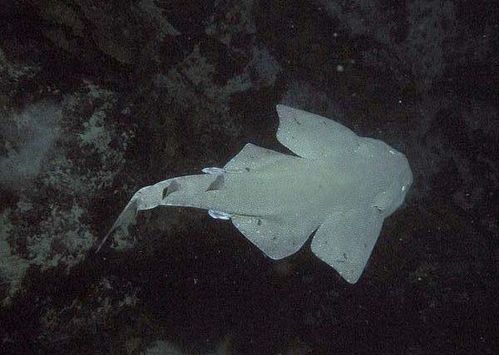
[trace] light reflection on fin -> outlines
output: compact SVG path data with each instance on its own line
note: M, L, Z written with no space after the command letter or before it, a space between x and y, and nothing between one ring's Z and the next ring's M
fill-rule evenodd
M206 174L224 174L226 172L225 169L216 167L207 167L202 169L202 172Z
M228 213L214 210L208 210L208 214L213 218L215 219L228 220L232 217L232 215Z

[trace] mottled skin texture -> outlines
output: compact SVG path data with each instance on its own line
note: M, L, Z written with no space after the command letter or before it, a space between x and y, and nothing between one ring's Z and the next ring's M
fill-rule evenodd
M0 158L23 151L23 141L4 138L18 124L10 119L39 101L65 102L59 138L41 161L39 175L30 183L14 191L0 181L1 260L0 353L140 353L166 342L188 353L213 353L224 349L233 353L359 353L418 354L495 353L499 345L497 326L499 258L498 194L499 188L499 113L497 50L498 1L419 0L366 2L361 0L172 2L158 1L51 0L43 2L4 0L0 14ZM90 249L100 241L132 194L145 184L198 171L199 166L221 166L247 142L286 153L275 139L275 104L280 102L323 114L364 136L380 139L408 156L415 178L404 207L387 220L363 276L353 288L306 248L282 261L269 260L228 223L214 221L203 211L168 208L140 213L136 226L120 232L96 254Z
M288 155L248 144L221 169L215 168L202 169L210 175L195 175L169 179L139 190L132 198L113 226L111 232L119 227L126 228L138 211L150 209L159 206L173 206L194 207L212 211L209 215L232 219L233 223L247 238L272 259L280 259L290 256L300 249L314 231L318 229L317 236L312 243L312 251L320 258L339 272L350 283L356 283L364 269L381 229L383 221L401 205L413 179L411 170L405 156L379 140L359 137L341 124L315 114L282 105L276 106L280 121L277 137L283 144L303 157Z

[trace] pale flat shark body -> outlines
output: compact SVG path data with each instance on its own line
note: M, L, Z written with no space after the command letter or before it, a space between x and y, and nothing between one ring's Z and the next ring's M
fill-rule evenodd
M346 281L356 283L364 269L381 230L384 218L390 215L401 205L412 182L412 174L406 157L381 141L358 136L343 125L318 115L281 105L276 106L280 121L277 136L279 141L298 156L290 155L248 144L222 168L204 168L205 174L172 178L141 189L136 193L117 220L111 231L127 224L138 211L161 206L181 206L205 209L215 218L231 220L241 233L269 257L273 259L280 259L296 253L315 230L311 246L313 253L336 270Z

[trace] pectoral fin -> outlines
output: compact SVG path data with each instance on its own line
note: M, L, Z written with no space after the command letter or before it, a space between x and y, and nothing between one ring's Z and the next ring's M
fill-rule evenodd
M318 257L336 270L344 279L350 283L356 283L363 271L382 228L383 218L376 208L368 208L364 210L353 210L345 212L337 212L330 215L317 231L314 236L311 245L312 250Z
M354 132L339 123L315 114L283 105L277 105L276 109L278 113L280 122L276 136L279 142L298 155L304 158L317 159L327 159L335 155L339 156L355 149L359 138Z

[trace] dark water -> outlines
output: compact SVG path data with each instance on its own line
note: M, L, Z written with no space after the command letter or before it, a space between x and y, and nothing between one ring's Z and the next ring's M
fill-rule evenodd
M498 315L499 118L498 5L493 1L220 1L215 2L123 1L52 1L41 4L9 0L0 5L0 206L0 353L83 354L93 353L281 354L495 354L499 346L497 323ZM415 179L403 206L384 222L382 232L360 281L352 286L310 252L310 240L297 254L280 261L269 260L229 223L209 218L204 211L175 208L141 212L135 225L111 238L97 254L94 249L137 188L168 178L195 173L208 166L222 166L248 142L286 153L275 137L278 120L274 107L281 102L332 118L360 135L381 139L408 157Z

